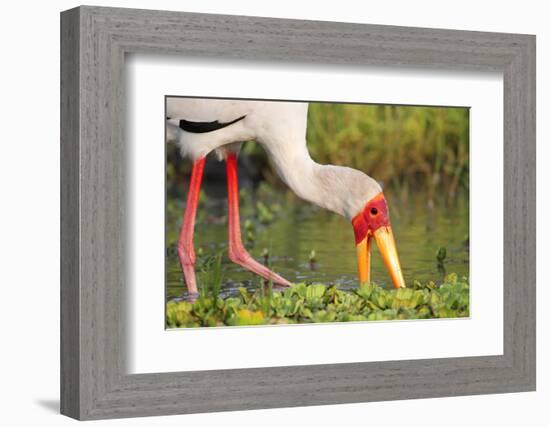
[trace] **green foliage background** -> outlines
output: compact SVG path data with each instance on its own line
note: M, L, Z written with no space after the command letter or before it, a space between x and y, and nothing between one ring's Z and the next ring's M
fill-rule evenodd
M459 187L468 188L469 174L469 108L423 107L409 106L312 103L309 110L307 140L312 156L318 162L345 165L361 170L378 180L398 188L407 188L416 185L423 185L432 196L435 191L442 189L450 196L454 196Z

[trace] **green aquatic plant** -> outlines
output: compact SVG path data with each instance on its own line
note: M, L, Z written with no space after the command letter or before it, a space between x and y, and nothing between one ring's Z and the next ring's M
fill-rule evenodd
M438 263L443 264L446 258L447 254L446 248L444 247L439 247L436 253L436 258L438 262Z
M203 257L202 252L198 263L200 267L197 277L200 291L200 299L210 295L215 299L218 297L223 281L223 272L222 261L223 253L221 252L209 257Z
M270 253L268 248L263 248L263 250L261 256L262 256L264 265L268 266L269 265Z
M445 260L447 256L447 252L445 247L439 247L436 253L437 267L438 271L443 275L445 275L446 271L445 264Z
M316 253L315 249L312 249L310 253L308 258L309 268L311 270L315 270L317 261L316 257Z
M439 286L431 282L424 284L415 281L413 287L397 289L386 289L372 283L352 290L344 290L334 285L297 283L292 287L281 290L272 289L271 284L252 291L242 287L238 289L238 295L222 299L218 293L212 292L199 298L194 302L182 301L167 302L166 317L167 328L211 326L229 326L337 322L447 318L469 317L469 286L468 279L464 277L460 278L455 274L449 274Z

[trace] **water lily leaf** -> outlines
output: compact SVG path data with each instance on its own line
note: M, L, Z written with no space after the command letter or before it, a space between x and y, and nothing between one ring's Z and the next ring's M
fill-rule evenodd
M445 277L444 282L447 283L456 284L458 280L458 275L455 273L450 273Z
M371 296L370 301L383 310L386 306L387 296L387 292L381 288L377 288L372 292Z
M364 284L360 286L359 286L357 290L355 291L357 295L358 295L364 299L367 300L369 299L373 291L374 287L374 285L370 284Z
M226 311L232 309L237 310L241 304L242 303L241 299L233 297L229 297L224 300L224 307L223 307Z
M438 313L438 316L441 318L454 318L459 317L457 311L446 307L441 307Z
M386 309L385 311L384 309L384 314L387 318L389 320L393 319L397 317L397 310L393 309Z
M288 313L292 316L296 315L299 311L299 310L303 308L304 304L304 300L302 298L299 298L291 300L289 308Z
M441 294L434 292L433 291L430 295L429 304L434 308L440 305L442 301L442 299Z
M376 321L383 320L387 320L385 315L384 315L383 311L379 310L377 310L370 313L367 318L370 321Z
M418 317L417 311L413 309L409 308L405 308L400 310L399 311L397 317L399 319L403 320L407 319L408 320L413 319L417 319Z
M370 320L392 320L396 318L397 316L397 311L393 309L387 309L382 311L380 310L376 311L369 314L367 319Z
M399 288L395 293L395 298L402 300L408 300L412 298L414 294L414 290L410 288Z
M338 312L338 311L341 306L333 303L332 303L325 305L325 310L328 312Z
M311 318L313 317L313 315L312 311L308 308L303 308L301 311L301 315L302 317Z
M213 312L211 312L203 319L203 323L205 326L212 327L223 325L223 324L222 320L217 317L217 313Z
M428 303L430 298L430 292L428 289L424 289L415 292L415 297L416 295L418 305L424 305Z
M425 319L430 318L431 316L431 311L428 306L423 306L419 308L417 312L418 316L418 318Z
M298 283L293 286L285 291L289 293L286 295L290 297L295 295L301 298L306 298L307 289L307 285L304 283Z
M355 311L360 310L363 306L365 302L363 299L354 293L345 293L340 296L338 307L338 311L346 310L349 311Z
M176 312L174 308L167 305L166 316L166 323L168 327L176 327L178 326L176 322Z
M175 304L175 309L179 311L182 311L190 313L193 309L193 304L187 301L181 301Z
M322 284L314 284L309 286L308 286L306 290L305 297L306 301L318 299L321 299L324 295L326 291L326 286Z
M191 314L185 311L181 310L176 310L174 314L175 314L175 322L177 326L182 326L188 323L192 322L196 320Z
M238 290L243 302L246 304L248 304L250 300L251 297L246 288L242 287L239 287Z
M364 315L358 314L345 314L338 318L339 321L347 322L351 322L366 321L367 319L368 318Z
M336 318L336 313L332 312L328 312L324 310L321 310L314 313L313 312L312 320L316 323L320 323L333 322Z
M277 317L286 317L290 312L292 308L293 304L292 299L285 297L280 294L273 294L270 302L271 308L274 312Z
M274 325L283 324L289 324L294 323L291 319L283 317L273 317L270 321L269 323Z
M236 314L236 326L253 325L260 325L265 323L264 314L260 311L253 311L246 309L240 309Z
M469 307L469 293L462 293L459 298L459 307L461 308L465 308Z
M334 296L333 302L337 304L341 304L346 298L346 296L350 293L337 289L336 289L334 293L335 298Z

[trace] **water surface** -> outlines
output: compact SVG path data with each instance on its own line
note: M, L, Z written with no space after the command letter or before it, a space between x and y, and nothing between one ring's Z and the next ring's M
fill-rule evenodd
M241 207L241 219L245 236L244 224L247 217L255 226L255 241L248 251L259 261L264 261L263 252L267 247L271 268L291 282L319 282L327 284L340 284L344 289L357 286L355 245L351 224L342 217L314 207L293 198L286 198L276 204L279 208L272 223L264 225L258 223L254 197L248 197ZM461 276L469 276L469 211L467 194L459 195L449 202L442 199L429 202L421 193L403 198L395 198L386 192L393 229L406 283L410 285L416 280L423 282L433 281L440 282L446 273L454 272ZM200 248L204 254L214 254L225 250L227 241L226 208L224 199L209 199L199 211L195 235L195 248ZM183 201L169 200L166 229L167 252L166 263L167 295L169 299L185 295L185 288L175 246L184 208ZM224 255L223 264L224 295L232 294L239 286L260 287L260 278L232 263ZM378 284L387 287L391 286L391 279L373 242L371 279ZM445 247L447 255L443 265L437 263L436 253L440 247ZM311 251L315 251L315 263L309 263Z

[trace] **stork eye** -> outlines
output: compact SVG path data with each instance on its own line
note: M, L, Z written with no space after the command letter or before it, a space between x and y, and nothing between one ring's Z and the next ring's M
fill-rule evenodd
M376 207L372 207L374 208L371 208L370 213L373 215L377 215L378 211Z

